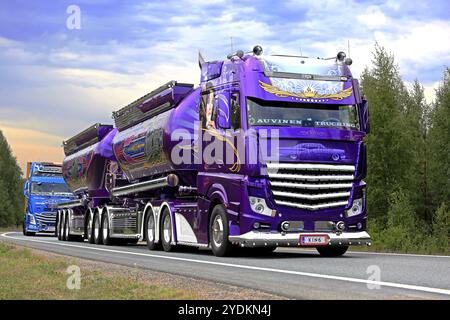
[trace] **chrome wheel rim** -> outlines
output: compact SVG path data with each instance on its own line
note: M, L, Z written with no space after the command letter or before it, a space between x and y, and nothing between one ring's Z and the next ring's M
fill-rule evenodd
M67 216L66 215L65 222L65 228L64 228L66 240L68 238L69 232L69 220Z
M164 220L163 227L164 239L166 243L170 243L171 239L171 223L169 215L166 215L165 219Z
M155 228L154 219L152 215L150 215L148 220L147 227L147 241L149 242L153 242L155 238L154 231Z
M61 229L60 231L61 225L61 215L59 211L58 214L58 222L56 227L58 239L60 236L60 235Z
M88 235L88 239L91 239L92 235L92 228L93 220L91 215L89 215L89 219L87 229Z
M97 215L95 221L96 222L94 226L94 235L95 239L98 239L99 235L99 215Z
M222 245L223 241L224 227L222 218L219 214L214 218L212 226L212 236L214 244L216 247L220 247Z
M107 238L108 233L109 229L109 224L107 216L105 219L104 217L103 225L103 229L102 227L103 233L103 239L106 240Z

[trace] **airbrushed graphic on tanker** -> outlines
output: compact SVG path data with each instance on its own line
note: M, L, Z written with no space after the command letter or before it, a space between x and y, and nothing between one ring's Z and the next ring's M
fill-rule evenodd
M260 252L270 252L280 246L315 246L321 255L343 255L350 245L371 245L370 235L366 231L366 149L363 139L369 130L367 101L361 96L358 80L353 78L349 68L351 61L342 51L332 58L320 59L281 55L262 55L262 47L256 46L251 53L238 51L229 55L224 61L206 61L199 55L201 74L199 86L171 81L113 113L115 126L96 124L65 142L64 176L79 200L59 206L57 235L62 240L87 238L90 243L109 245L115 241L130 242L145 240L149 249L171 251L178 246L210 247L216 256L228 256L241 247L259 248Z
M63 164L63 176L66 181L71 184L72 189L74 186L76 190L81 188L87 184L87 171L89 167L94 155L97 148L97 143L69 157L67 157Z

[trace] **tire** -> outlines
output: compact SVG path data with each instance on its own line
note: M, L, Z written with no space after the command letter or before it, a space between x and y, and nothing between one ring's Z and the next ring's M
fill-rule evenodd
M24 220L23 225L23 235L28 236L34 236L35 234L35 232L28 232L26 229L26 224Z
M336 257L344 255L348 249L348 246L338 246L336 247L316 247L317 250L321 256L326 257Z
M95 244L102 244L102 228L101 223L100 212L99 212L95 214L94 219L93 229L94 241Z
M67 240L66 237L66 216L65 212L63 212L62 216L62 220L61 224L62 223L61 231L62 235L61 233L61 239L62 241L66 241Z
M67 212L65 213L64 224L64 240L67 241L71 241L70 229L70 225L69 212Z
M94 229L93 227L94 223L93 216L89 213L87 214L86 233L86 237L88 241L88 243L92 244L96 243L94 241Z
M163 248L164 251L169 252L173 251L175 248L175 246L171 244L172 240L172 223L169 210L166 208L163 212L161 217L160 232L161 244Z
M58 216L58 220L57 225L56 227L58 231L57 232L57 236L58 240L62 241L62 232L63 234L62 225L63 225L62 222L62 212L59 212Z
M145 221L145 235L148 249L151 250L155 250L160 249L160 245L159 244L155 242L156 236L156 225L154 217L152 213L151 212L147 214Z
M104 213L102 219L102 224L101 222L102 230L102 240L103 244L108 245L112 245L113 243L113 242L110 236L110 232L108 214L106 213Z
M220 204L215 206L212 211L209 224L209 234L210 244L213 252L215 256L223 257L231 255L236 252L236 248L230 243L228 239L229 231L229 227L228 218L224 207Z

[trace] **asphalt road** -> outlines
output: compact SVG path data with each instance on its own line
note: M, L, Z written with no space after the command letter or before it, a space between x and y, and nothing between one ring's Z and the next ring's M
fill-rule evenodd
M264 256L219 258L214 256L207 249L194 252L180 252L168 253L161 251L149 251L144 243L125 246L106 246L75 242L62 242L53 237L43 236L26 237L17 232L0 233L0 240L7 241L38 249L76 257L165 272L255 289L294 299L450 299L450 256L435 256L350 252L340 258L322 258L315 251L289 248L278 249L274 253Z

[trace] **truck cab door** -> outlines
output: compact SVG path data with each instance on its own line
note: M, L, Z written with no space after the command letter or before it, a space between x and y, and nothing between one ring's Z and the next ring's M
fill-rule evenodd
M202 102L204 106L204 115L202 123L203 141L203 166L205 171L213 172L232 173L237 173L240 169L240 157L237 146L237 140L240 136L240 122L239 93L225 89L220 90L212 90L202 97Z

